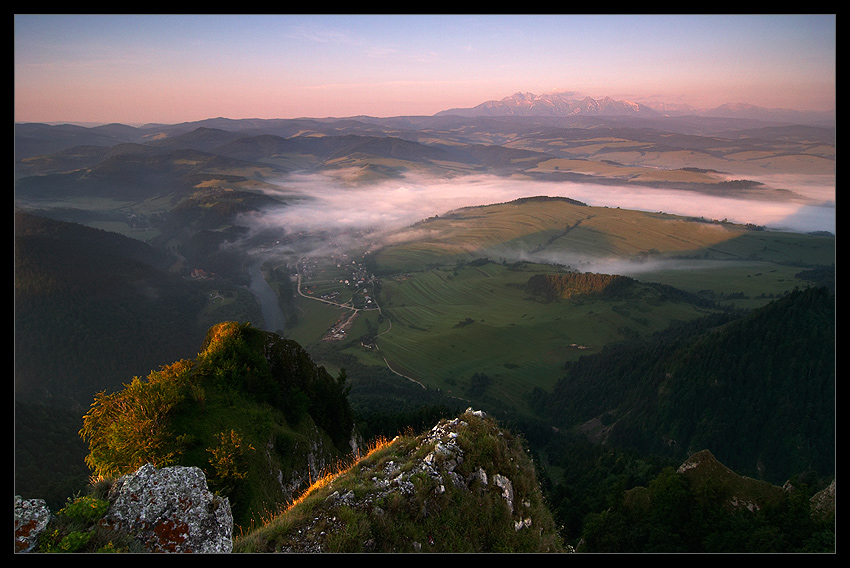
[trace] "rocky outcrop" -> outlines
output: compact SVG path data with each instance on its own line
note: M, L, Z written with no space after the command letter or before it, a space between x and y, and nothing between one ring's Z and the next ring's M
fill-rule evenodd
M457 418L442 421L420 436L400 436L358 461L355 467L320 485L302 502L238 542L235 552L368 552L491 552L495 551L532 552L559 551L563 549L551 514L545 506L536 481L533 464L522 448L521 442L502 430L482 412L469 409Z
M416 451L425 448L431 448L414 468L390 461L379 470L373 471L371 479L378 491L369 497L372 502L379 501L391 493L397 491L403 494L410 494L416 489L411 478L423 473L429 478L436 482L435 490L437 495L445 493L447 484L469 492L474 487L483 492L491 489L501 495L510 513L515 513L514 491L511 480L506 476L496 473L488 476L486 469L480 466L465 477L458 474L457 469L464 461L464 450L458 442L458 430L468 425L466 420L474 417L480 419L486 417L483 412L469 409L464 416L438 423L423 437ZM522 519L520 510L514 526L518 529L531 524L531 519ZM336 492L329 497L330 502L345 497Z
M812 515L818 518L828 519L835 516L836 503L835 480L833 479L829 486L812 496L811 500L812 508Z
M215 495L208 491L204 473L199 468L178 466L159 469L149 463L135 472L119 479L109 491L110 506L100 525L130 533L150 552L230 553L232 549L233 520L228 499Z
M148 463L133 473L117 479L110 487L108 496L109 504L105 514L96 524L101 531L115 531L135 541L134 549L149 552L173 552L228 553L232 551L233 520L228 499L209 492L203 471L196 467L173 466L159 469ZM37 551L39 539L47 528L52 516L44 500L38 499L23 500L20 496L15 496L15 553Z
M31 552L37 545L39 537L46 528L51 518L50 511L44 499L34 499L24 500L19 496L15 496L14 511L15 539L15 553Z

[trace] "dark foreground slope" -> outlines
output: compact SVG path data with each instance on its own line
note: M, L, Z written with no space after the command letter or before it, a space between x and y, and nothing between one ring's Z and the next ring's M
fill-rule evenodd
M496 422L482 412L469 409L455 419L442 421L423 434L400 436L385 444L381 444L347 470L324 479L293 507L235 543L234 552L558 552L564 550L551 514L544 503L533 463L522 440L497 426Z

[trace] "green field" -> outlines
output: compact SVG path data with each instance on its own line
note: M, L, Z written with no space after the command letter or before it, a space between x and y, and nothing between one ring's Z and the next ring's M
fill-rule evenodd
M607 343L664 329L672 321L681 321L706 315L709 311L683 302L654 302L637 299L616 301L582 298L547 303L530 296L522 287L533 274L560 272L557 266L535 264L470 263L454 268L433 268L382 279L380 299L381 311L360 311L347 340L335 343L340 350L353 354L363 363L369 365L387 365L396 372L431 388L438 388L451 395L465 399L492 398L517 411L524 410L526 397L534 387L550 388L560 376L565 362L585 354L597 353ZM329 326L348 310L301 298L299 324L289 329L286 335L306 345L316 344ZM369 320L380 333L371 347L361 345L357 338L367 331ZM486 375L491 381L483 392L472 395L472 377L476 374Z
M493 259L546 258L553 259L562 258L574 268L581 268L580 264L610 259L642 260L664 258L680 258L730 260L755 259L786 263L823 264L834 262L834 237L814 237L802 234L755 230L751 227L708 219L697 219L668 214L602 207L590 207L556 199L540 199L461 209L447 215L422 221L405 231L412 239L408 242L383 249L377 255L378 264L382 271L391 273L485 256Z
M467 266L457 270L432 269L403 280L384 283L382 310L393 323L392 329L379 337L378 346L396 370L417 379L424 384L464 396L474 373L486 374L493 380L487 391L488 395L521 407L524 395L536 386L549 388L560 375L565 361L587 353L597 352L607 343L633 333L654 331L665 327L671 319L686 319L700 315L699 311L688 305L667 305L651 306L638 301L625 306L599 300L574 300L545 303L531 297L521 287L533 274L555 271L554 266L524 265L518 269L498 264L488 264L483 266Z
M528 395L534 387L551 388L568 360L598 352L609 343L662 330L674 322L698 318L711 311L694 303L639 297L616 300L581 297L545 303L522 288L533 274L573 271L624 274L642 282L666 284L716 302L722 307L756 308L808 282L796 276L807 266L834 264L834 237L763 231L727 223L693 220L665 214L582 206L562 200L530 200L521 202L469 208L421 222L408 230L423 237L380 250L374 257L381 284L377 300L380 310L360 310L344 340L333 342L336 349L356 356L363 364L387 366L399 374L462 399L496 402L521 413ZM299 297L299 323L287 330L287 335L307 346L320 342L327 329L352 309ZM332 259L314 259L313 279L304 281L302 288L327 295L340 286L341 274ZM570 266L541 262L517 262L517 257L572 258ZM340 287L337 297L342 304L351 294ZM363 336L378 336L365 347L359 339ZM473 382L474 375L486 376L485 384Z

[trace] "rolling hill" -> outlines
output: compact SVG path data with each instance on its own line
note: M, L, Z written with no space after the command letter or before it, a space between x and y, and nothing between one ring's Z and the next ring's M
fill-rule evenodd
M615 466L627 468L630 483L647 483L657 472L658 437L678 440L681 451L702 449L738 427L760 432L802 419L787 407L808 386L784 379L775 399L747 387L746 422L682 424L675 405L713 401L673 383L690 372L702 374L690 386L722 373L699 362L702 347L715 354L736 343L732 332L745 324L747 337L793 338L775 330L802 292L823 285L834 293L835 235L768 230L765 226L716 219L710 214L683 215L587 204L572 198L547 196L575 181L599 190L612 186L752 199L764 204L818 202L793 190L797 176L835 182L835 129L714 117L616 116L464 116L444 114L428 117L260 120L212 119L188 124L96 127L16 125L15 219L16 273L16 397L28 400L16 415L17 427L35 436L21 441L19 477L35 490L58 482L32 475L51 461L32 454L51 403L72 414L48 435L44 450L68 446L77 456L79 440L61 442L97 391L116 389L159 364L191 356L205 330L225 320L263 327L265 315L252 289L260 276L290 316L283 333L330 373L347 372L353 411L370 435L391 435L468 406L485 409L529 436L550 490L557 486L560 519L573 525L588 510L598 511ZM371 213L383 213L385 183L465 181L481 176L544 190L519 198L451 208L402 227L336 227L330 214L312 231L296 223L303 204L320 205L329 188ZM777 465L791 446L808 447L810 434L830 427L829 415L807 416L806 433L790 432L771 446L743 439L714 442L711 451L750 473L757 453L771 476L813 467L821 478L835 474L819 456L786 455L788 470ZM828 317L814 319L803 340L808 341L788 363L788 352L764 342L750 354L762 358L735 373L755 380L755 368L809 368L828 358ZM714 317L728 322L684 347L663 333L698 326ZM570 389L570 380L586 382L587 407L575 409L553 402ZM674 368L661 393L654 392L657 366ZM615 277L620 291L598 292L591 284ZM633 352L671 356L648 363L629 358ZM610 376L585 378L580 370L602 366ZM741 395L731 382L722 382L724 401ZM602 438L630 448L603 454ZM588 288L566 295L561 292L584 277ZM664 404L643 403L660 393L670 397ZM597 478L572 482L579 469ZM275 224L278 214L288 212L290 221ZM586 501L574 494L578 486L589 493ZM787 413L764 413L766 403Z
M460 209L422 221L392 236L392 245L384 247L375 253L377 264L388 272L397 272L432 264L442 257L443 261L468 260L483 256L495 259L522 260L545 259L557 264L577 266L610 260L694 259L713 260L763 260L781 263L830 263L835 256L826 235L822 241L816 236L764 231L762 227L726 223L712 219L603 207L591 207L571 199L539 197L523 198L506 203ZM797 246L773 248L762 243L774 239L783 242L798 242ZM819 248L820 243L826 244L821 257L813 257L809 247Z
M395 244L373 250L367 262L377 281L365 285L378 305L355 312L344 304L316 306L313 298L299 297L296 304L326 326L312 326L305 321L292 324L287 333L312 349L327 350L326 330L347 312L357 317L344 339L336 341L337 350L372 366L384 365L408 378L475 404L504 404L511 412L528 413L527 398L533 388L549 388L561 375L563 362L601 351L606 345L660 331L672 323L697 319L712 313L763 306L774 299L811 283L800 270L807 265L831 265L835 257L833 237L765 231L745 226L662 214L592 207L568 199L534 198L487 206L466 208L420 222L392 239ZM600 295L582 293L558 299L534 292L529 286L535 278L579 276L602 278L611 274L630 274L628 293ZM334 289L343 295L346 285L333 285L335 259L329 258L302 275L301 287L317 285L326 298ZM487 376L487 389L474 389L472 382Z

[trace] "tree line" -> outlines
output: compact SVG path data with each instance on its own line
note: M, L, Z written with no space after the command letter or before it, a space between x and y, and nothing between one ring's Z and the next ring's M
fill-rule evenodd
M656 453L682 460L695 451L709 449L723 463L743 474L781 484L795 474L812 470L825 477L835 474L835 296L826 288L811 288L794 292L744 316L717 314L678 326L647 339L636 339L566 364L565 373L550 393L538 388L532 395L534 410L565 429L607 415L611 423L606 443L635 449L645 455Z
M526 284L526 290L533 295L540 297L546 302L550 302L577 296L600 296L605 295L614 296L635 281L629 277L618 275L591 273L565 273L563 274L539 274L531 276Z

